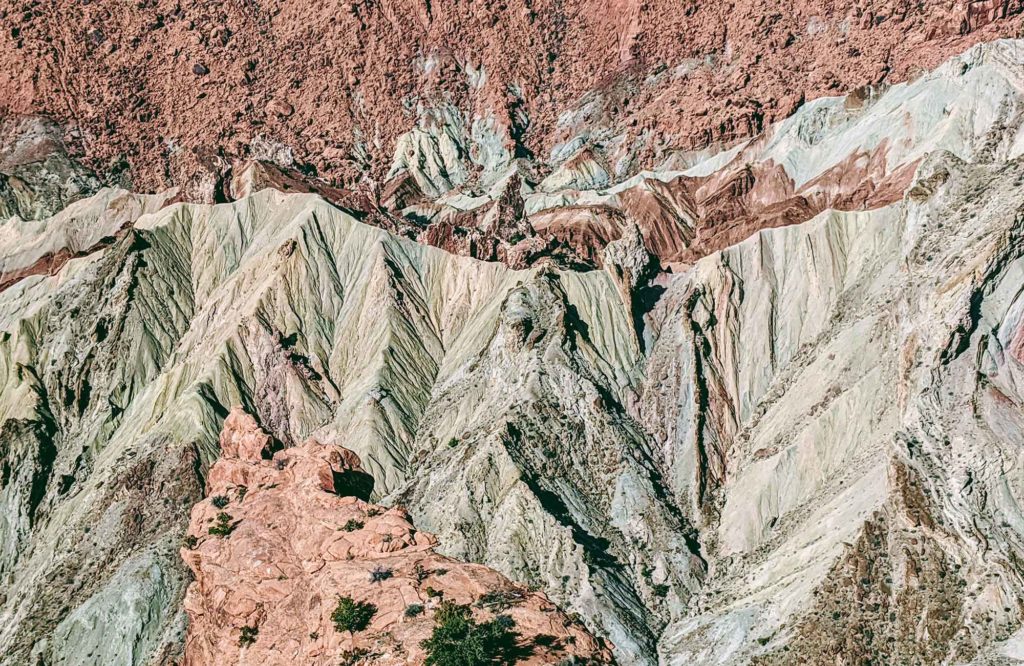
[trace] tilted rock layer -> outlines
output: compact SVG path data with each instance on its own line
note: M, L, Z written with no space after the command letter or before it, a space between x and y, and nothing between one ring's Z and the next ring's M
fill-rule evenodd
M195 543L181 552L196 577L184 597L190 620L183 664L197 666L223 663L289 665L294 663L336 665L344 654L361 654L362 664L421 664L425 656L420 643L432 634L434 612L442 600L471 605L482 622L501 612L513 620L520 655L517 664L547 664L573 658L595 663L609 663L612 654L580 625L558 611L543 595L527 591L487 567L461 562L435 554L436 538L414 528L405 511L367 503L350 493L367 490L358 460L351 452L313 440L272 454L272 439L240 408L228 416L221 437L221 458L210 468L207 478L207 499L194 507L188 532ZM330 616L341 596L374 605L375 612L367 628L354 632L336 630ZM238 639L244 627L254 631L255 639L248 645ZM211 534L209 529L223 523L231 526L229 534Z
M1024 45L1010 39L978 45L909 81L810 101L748 141L672 156L657 169L635 173L611 134L574 129L549 163L501 140L496 125L471 121L449 102L423 106L397 137L384 180L342 190L268 157L234 171L216 206L104 188L49 217L43 214L68 191L43 178L16 190L17 212L0 225L0 617L0 664L158 664L257 660L333 659L350 646L413 662L430 622L397 617L401 604L427 593L414 562L456 558L429 580L468 602L506 585L533 587L608 643L623 664L1001 664L1024 660L1024 392ZM340 637L326 621L336 589L388 605L367 635ZM903 13L903 21L948 23L966 11L965 33L1015 6L985 2ZM543 597L524 595L523 633L562 618ZM279 613L269 600L292 596L307 605L318 594L315 613ZM391 561L392 576L371 584L369 560ZM564 628L594 655L603 650L573 624ZM896 14L875 12L869 30L893 28ZM299 115L292 102L273 105L278 118Z

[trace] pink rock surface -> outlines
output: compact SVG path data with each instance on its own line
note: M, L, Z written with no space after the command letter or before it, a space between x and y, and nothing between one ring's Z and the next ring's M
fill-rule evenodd
M206 197L231 158L251 156L253 144L287 146L294 156L336 185L349 186L367 173L380 182L389 165L395 138L417 120L406 103L451 100L472 116L492 116L507 132L508 145L521 144L538 157L586 127L613 127L626 133L623 145L641 145L636 167L648 166L657 156L757 133L770 122L787 116L806 99L844 93L866 84L907 79L978 42L1020 33L1021 0L859 0L839 3L832 0L698 2L694 0L520 0L498 3L383 1L273 0L257 3L183 3L178 1L56 0L0 7L0 113L46 113L68 127L70 142L101 173L123 160L130 164L137 190L183 186L187 198ZM557 121L590 90L598 93L596 105L572 124ZM480 89L467 82L468 68L487 73Z
M471 605L478 621L489 619L499 611L513 618L522 644L533 651L521 664L544 664L575 656L610 662L609 647L559 610L542 594L532 593L485 566L459 562L435 553L436 538L415 528L403 509L382 507L336 493L339 479L361 472L358 458L350 451L311 440L267 457L271 439L250 416L237 407L228 416L221 437L222 455L208 475L208 498L192 509L189 533L196 540L180 552L196 578L187 591L185 606L189 619L184 665L209 666L217 664L336 665L347 651L366 650L366 664L418 664L426 658L420 642L431 635L433 616L442 599ZM330 617L341 595L378 607L367 629L353 633L336 631ZM208 533L223 513L230 516L231 533L225 536ZM255 642L245 647L239 644L242 627L256 628ZM499 608L487 593L504 592L510 605ZM370 582L374 569L390 571L390 576L379 582ZM406 609L414 603L425 607L421 615L406 617ZM228 502L220 509L213 500Z

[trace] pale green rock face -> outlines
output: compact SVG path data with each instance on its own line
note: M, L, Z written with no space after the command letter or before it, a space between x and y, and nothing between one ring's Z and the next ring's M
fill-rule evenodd
M837 652L880 663L995 663L1019 655L1024 433L1024 283L1021 59L1016 41L980 47L914 82L888 90L854 115L833 99L810 104L747 149L783 165L794 178L809 179L849 156L889 141L891 167L922 161L903 200L875 210L824 213L803 224L762 231L677 273L658 275L633 228L603 251L604 270L513 269L444 253L363 224L316 196L263 191L228 205L195 205L106 188L40 221L11 216L0 222L0 273L14 273L63 248L90 252L0 292L0 664L155 664L179 655L185 630L181 602L188 580L177 550L229 408L240 404L285 447L312 437L353 450L374 479L374 500L407 506L417 527L437 534L444 554L486 564L539 589L613 643L622 664L820 663ZM452 121L414 129L399 142L394 169L409 171L420 188L440 197L461 182L462 131L486 138L485 126ZM540 193L526 192L527 209L612 201L620 190L587 159L553 173ZM491 145L480 160L498 181L510 160ZM690 171L712 173L738 154L698 159ZM668 171L640 174L628 186L668 179ZM474 197L452 194L450 205L473 207Z

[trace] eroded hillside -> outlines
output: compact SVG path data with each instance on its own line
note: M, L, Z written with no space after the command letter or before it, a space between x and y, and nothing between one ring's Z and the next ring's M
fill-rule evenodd
M0 651L9 664L264 663L296 655L330 665L358 647L392 663L417 663L436 608L413 562L422 557L470 587L430 580L430 587L472 604L499 588L522 596L512 615L527 636L549 635L533 654L543 662L553 644L604 659L604 640L622 664L1001 663L1022 658L1022 401L1024 249L1024 47L1016 40L974 46L912 81L815 100L751 138L621 178L584 144L562 153L549 173L509 147L470 175L467 157L497 145L452 114L398 133L380 202L266 160L245 163L217 204L189 202L182 191L146 196L84 183L79 200L55 212L66 190L45 179L21 179L0 232L0 575L3 585ZM389 603L367 634L330 632L326 592ZM15 145L41 145L69 178L85 178L60 142L39 143L39 133ZM369 559L393 560L391 577L369 580ZM334 483L357 470L362 484L347 499ZM424 617L397 617L411 603L424 605ZM286 615L271 606L284 597L297 603Z

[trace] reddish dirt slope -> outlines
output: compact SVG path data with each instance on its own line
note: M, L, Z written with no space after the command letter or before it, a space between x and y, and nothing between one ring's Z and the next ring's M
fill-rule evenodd
M603 90L600 103L579 123L620 127L642 138L638 167L674 148L688 148L757 132L766 123L790 113L802 99L848 91L865 83L908 78L974 43L1020 32L1022 1L798 0L782 9L772 0L707 3L696 0L517 0L465 3L407 0L279 0L184 3L179 0L28 0L0 4L0 113L48 113L70 128L71 145L101 173L130 166L136 188L147 190L183 184L188 195L209 196L209 173L219 171L219 155L244 156L258 136L266 147L281 143L335 185L348 186L367 171L379 181L398 134L411 126L416 102L450 99L469 112L493 111L508 130L508 141L543 156L558 140L554 120L589 90ZM489 72L479 91L468 87L465 63ZM357 128L370 154L352 151ZM424 68L422 55L435 56L438 65ZM522 99L509 94L509 85L518 86Z

